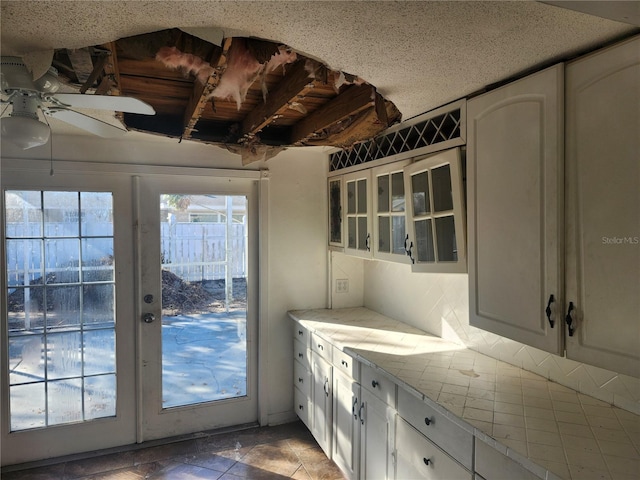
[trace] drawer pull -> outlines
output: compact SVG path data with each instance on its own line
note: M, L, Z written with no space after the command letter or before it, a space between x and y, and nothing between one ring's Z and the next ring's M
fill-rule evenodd
M341 363L344 367L348 368L348 363L344 360L342 360Z
M298 335L302 336L304 332L302 330L298 330Z
M304 409L303 405L300 404L299 407L300 410L303 410Z
M303 378L299 377L298 379L299 383L303 383Z
M424 465L429 465L431 462L431 460L425 457L424 456L423 461L426 464Z
M373 388L376 388L379 384L379 382L375 380L372 380L371 384Z
M424 422L425 420L425 423L427 426L431 424L431 419L429 417L425 417Z
M303 358L304 356L304 354L302 353L298 353L299 358Z
M324 346L322 344L318 344L318 347L320 350L324 350Z

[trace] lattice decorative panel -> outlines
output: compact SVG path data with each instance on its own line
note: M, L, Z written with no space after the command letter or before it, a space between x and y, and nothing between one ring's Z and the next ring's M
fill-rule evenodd
M411 124L380 135L368 141L356 144L350 148L339 151L330 155L330 172L358 165L375 160L418 150L423 150L427 147L456 139L463 139L460 143L464 143L462 128L462 109L459 104L455 108L440 114L416 121Z

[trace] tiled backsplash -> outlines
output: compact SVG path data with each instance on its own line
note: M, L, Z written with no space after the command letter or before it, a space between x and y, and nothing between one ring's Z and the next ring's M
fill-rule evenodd
M361 279L358 274L349 279L353 295L334 295L333 308L361 305L446 339L462 343L469 348L535 373L578 391L640 415L640 379L570 360L473 327L469 323L468 275L463 274L412 274L409 266L377 261L359 261L364 264ZM347 265L350 272L360 272L351 265L356 260L334 252L333 257L332 279L335 284L335 272L340 271L343 265ZM356 286L360 280L363 284L361 291ZM358 297L362 290L362 299Z

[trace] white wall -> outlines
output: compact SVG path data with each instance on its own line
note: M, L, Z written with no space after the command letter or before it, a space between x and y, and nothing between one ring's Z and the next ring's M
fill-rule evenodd
M447 339L462 343L474 350L533 372L574 389L640 415L640 379L569 360L478 329L469 325L468 274L425 274L411 273L410 266L370 260L360 260L363 264L363 305L371 309ZM334 269L341 258L337 257L333 259Z

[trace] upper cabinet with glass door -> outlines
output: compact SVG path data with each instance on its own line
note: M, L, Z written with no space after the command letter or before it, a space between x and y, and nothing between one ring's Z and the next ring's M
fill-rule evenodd
M372 232L370 182L370 170L365 170L343 175L343 187L345 191L345 199L344 203L346 210L344 215L346 231L346 236L345 253L365 258L371 258L372 254L371 250L373 245Z
M373 189L372 193L373 207L373 228L375 241L372 245L373 249L373 257L377 259L405 263L411 263L411 259L407 254L406 211L405 189L403 168L411 163L407 160L378 167L372 170Z
M454 148L428 157L405 167L404 172L405 191L408 199L407 218L407 248L413 271L420 272L463 273L467 271L465 233L465 214L460 149Z

